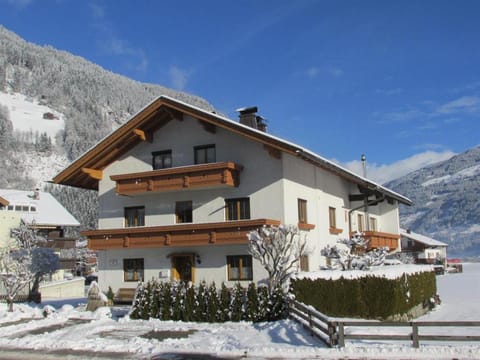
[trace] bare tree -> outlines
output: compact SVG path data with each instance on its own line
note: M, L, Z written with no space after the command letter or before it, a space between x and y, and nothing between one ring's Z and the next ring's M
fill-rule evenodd
M306 238L299 230L296 226L291 226L282 225L278 226L266 226L248 233L249 245L249 251L251 255L261 263L268 273L268 286L270 293L279 286L283 286L291 274L298 270L301 256L307 254Z
M12 230L12 235L16 241L12 246L1 249L0 270L0 279L6 292L7 302L9 306L9 311L13 311L13 302L18 293L26 287L35 277L35 271L32 267L32 251L45 240L31 227L26 224L22 223L19 227Z

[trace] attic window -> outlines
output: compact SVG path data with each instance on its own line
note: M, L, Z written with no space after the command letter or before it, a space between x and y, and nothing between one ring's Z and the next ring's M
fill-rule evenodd
M166 150L162 151L152 152L152 166L153 170L168 168L172 168L172 151L170 150Z
M194 149L194 158L195 164L214 163L216 160L216 153L215 144L208 144L210 145L195 146Z

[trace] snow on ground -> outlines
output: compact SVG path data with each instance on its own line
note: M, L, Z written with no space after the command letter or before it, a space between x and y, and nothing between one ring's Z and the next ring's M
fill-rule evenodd
M425 359L480 359L480 343L451 343L439 342L421 343L420 349L414 349L410 342L389 343L376 341L347 341L345 348L329 348L292 320L253 324L247 322L218 324L192 323L152 320L131 320L127 317L121 317L129 308L124 307L102 308L93 313L84 311L85 299L70 300L44 303L34 307L23 304L16 304L14 313L8 313L4 304L0 305L0 349L33 349L37 351L80 351L84 354L118 353L118 358L144 359L163 353L180 353L211 354L225 358L239 358L243 356L254 359ZM438 291L443 303L436 309L419 320L480 320L480 264L465 264L463 273L438 276ZM57 309L44 319L43 311ZM452 328L447 330L451 334L461 330Z
M55 135L65 128L64 115L44 105L42 105L35 99L29 98L19 93L6 93L0 91L0 104L6 106L9 111L10 119L13 125L14 130L26 132L32 131L33 133L37 132L41 134L46 132L54 144L55 140ZM50 113L54 115L55 119L44 119L43 116L46 113Z

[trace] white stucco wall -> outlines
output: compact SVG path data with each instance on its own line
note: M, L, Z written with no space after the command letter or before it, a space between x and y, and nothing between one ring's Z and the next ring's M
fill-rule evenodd
M215 133L209 132L195 119L186 116L183 121L172 120L153 135L153 143L143 142L106 168L99 184L99 198L100 202L99 229L124 228L124 207L145 206L145 226L175 225L175 203L179 201L193 201L193 223L225 222L225 198L249 197L251 219L265 218L276 219L285 224L298 224L298 198L307 200L307 211L308 223L315 225L315 229L303 232L309 241L309 269L314 272L326 263L320 252L326 245L334 245L339 238L349 237L349 217L352 231L357 229L357 214L364 211L360 208L349 215L350 210L361 205L361 202L350 203L349 194L359 193L357 186L329 171L317 167L293 155L282 153L281 159L275 158L260 144L245 137L217 127ZM194 165L194 146L216 144L216 162L232 161L244 167L240 174L240 185L236 188L219 188L152 193L133 196L120 196L115 193L115 183L109 179L113 175L152 170L152 152L167 150L172 150L173 167ZM169 280L172 264L168 254L182 252L194 252L200 256L202 263L197 265L195 271L195 283L204 280L208 283L214 281L219 284L226 279L226 255L248 255L247 245L223 246L214 245L191 248L181 248L125 249L101 251L99 255L99 283L104 291L110 286L114 289L122 287L134 287L137 283L123 282L123 258L144 258L145 268L145 279L157 278ZM397 204L385 201L369 209L369 214L377 219L377 231L399 233ZM329 207L336 208L336 228L343 231L339 234L331 234L329 230ZM266 274L262 266L254 261L253 269L255 281L265 281Z

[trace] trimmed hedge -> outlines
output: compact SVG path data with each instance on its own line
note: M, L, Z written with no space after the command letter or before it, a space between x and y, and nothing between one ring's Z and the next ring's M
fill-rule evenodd
M186 285L182 282L177 283L161 282L153 280L138 285L130 314L131 319L143 319L156 318L166 320L200 322L250 321L254 322L273 321L286 318L288 314L287 298L281 288L276 289L270 295L266 287L256 287L254 283L250 283L248 288L243 288L238 282L233 289L228 289L224 283L218 291L214 283L208 286L204 281L197 287Z
M385 319L406 314L417 305L424 304L436 294L436 280L434 272L421 272L412 274L406 274L396 279L390 279L368 275L357 279L346 279L342 277L338 280L318 279L291 279L291 291L297 300L314 307L319 311L330 316L343 317L352 317L370 319Z

